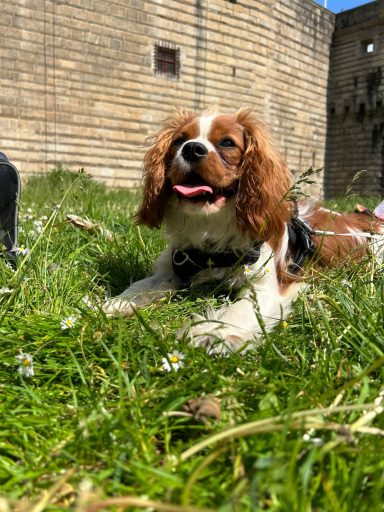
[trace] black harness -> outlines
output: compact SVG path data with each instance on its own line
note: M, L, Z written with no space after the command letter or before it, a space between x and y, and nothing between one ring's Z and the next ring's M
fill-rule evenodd
M250 265L256 263L260 256L260 251L263 241L256 241L250 249L245 253L241 253L229 250L221 252L206 252L195 248L177 249L172 252L172 259L173 269L176 275L185 283L189 284L197 273L203 270L211 270L218 268L232 267L239 264L246 265ZM312 229L303 221L297 217L293 217L288 225L289 246L291 257L293 261L289 267L289 272L295 274L299 272L303 267L306 258L311 256L315 253L316 247L311 237Z

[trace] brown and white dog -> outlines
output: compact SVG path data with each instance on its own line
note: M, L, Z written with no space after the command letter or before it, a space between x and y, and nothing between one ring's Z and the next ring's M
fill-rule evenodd
M265 127L250 109L242 109L232 115L212 111L200 114L182 110L170 118L154 138L154 142L144 158L144 196L136 218L139 223L155 229L164 223L168 246L156 261L154 274L133 284L121 294L105 304L104 311L109 315L132 315L135 309L164 297L167 293L208 281L226 282L229 288L238 292L237 299L224 305L219 311L209 313L205 321L199 320L189 327L188 335L194 346L203 346L213 352L243 349L261 339L263 329L270 330L288 314L300 288L303 261L307 255L319 265L335 265L367 255L373 245L364 233L384 233L384 224L374 217L358 213L342 214L325 209L310 200L299 204L291 199L292 177L286 165L272 145ZM344 234L339 236L314 236L308 226L314 230L323 230ZM317 251L313 256L314 243Z

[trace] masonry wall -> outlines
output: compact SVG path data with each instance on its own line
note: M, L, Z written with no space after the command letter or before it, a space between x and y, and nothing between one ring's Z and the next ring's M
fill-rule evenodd
M19 168L23 176L49 170L59 163L74 169L81 168L114 186L131 186L138 182L146 138L158 129L159 122L173 112L176 106L200 110L214 103L220 103L226 112L250 104L270 126L277 146L297 174L311 166L322 167L324 163L326 128L326 97L328 84L329 52L335 16L310 0L208 0L92 0L2 0L0 4L0 147ZM154 45L158 42L170 43L180 49L180 77L171 79L154 74ZM321 180L314 193L321 193Z
M331 84L329 98L329 123L325 194L329 197L341 196L350 190L359 194L384 195L384 82L383 78L384 66L384 0L379 0L337 15L331 55Z

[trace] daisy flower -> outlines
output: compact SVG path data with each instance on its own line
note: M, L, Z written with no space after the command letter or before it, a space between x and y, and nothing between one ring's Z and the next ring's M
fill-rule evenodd
M162 365L164 370L170 372L172 369L176 371L180 369L180 368L184 366L183 360L185 356L184 355L184 354L176 350L168 354L168 358L164 357L163 359L162 357Z
M30 253L30 250L31 249L20 246L22 247L19 247L15 250L16 254L20 256L20 255L25 256Z
M77 317L73 316L69 316L69 317L62 319L60 323L61 328L63 331L69 329L73 328L77 321L78 320Z
M245 264L244 267L244 274L246 277L250 277L254 275L255 273L255 272L250 266Z
M20 354L15 357L19 364L18 372L21 376L26 377L32 377L34 374L33 359L31 355L26 353L20 350Z

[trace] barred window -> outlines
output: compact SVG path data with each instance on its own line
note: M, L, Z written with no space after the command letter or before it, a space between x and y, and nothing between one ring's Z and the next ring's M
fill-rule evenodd
M168 78L180 78L180 50L181 49L170 43L156 43L154 50L154 65L155 73L159 75L165 76Z
M363 54L366 54L373 53L374 49L374 43L372 40L362 41L362 50Z

